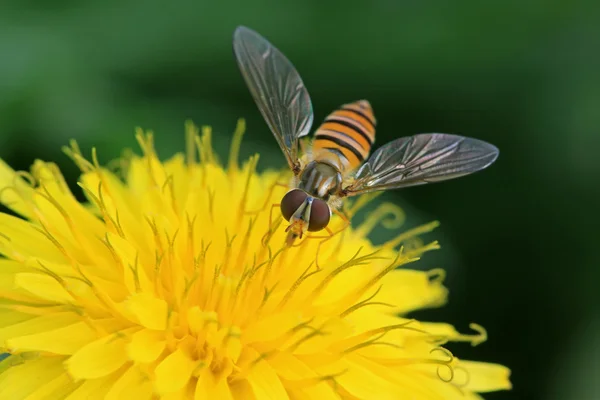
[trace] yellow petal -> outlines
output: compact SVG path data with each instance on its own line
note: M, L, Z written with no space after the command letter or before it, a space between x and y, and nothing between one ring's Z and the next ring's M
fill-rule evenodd
M300 380L305 379L318 378L319 376L316 372L301 361L294 355L289 353L282 352L269 360L269 364L275 369L280 376L288 380Z
M479 396L472 392L465 390L463 379L459 379L458 369L454 369L454 376L452 376L449 368L442 366L437 366L433 365L425 366L422 365L412 371L413 367L403 368L399 368L395 370L390 370L395 373L394 378L401 378L398 382L408 391L414 395L429 399L444 400L450 399L463 400L482 400ZM451 383L446 382L452 377Z
M471 361L462 361L458 364L467 371L468 375L465 389L477 392L487 392L501 390L510 390L512 387L509 377L510 377L510 370L504 366L496 364ZM459 374L460 370L456 372Z
M415 382L415 374L409 374L399 369L391 369L362 357L351 354L339 360L326 364L313 365L314 369L323 375L330 375L335 377L335 381L349 394L358 398L378 399L403 399L409 393L416 398L442 400L444 397L436 397L434 392L421 382ZM313 362L319 360L318 355ZM452 390L456 388L450 386Z
M49 276L38 273L20 273L15 275L15 284L20 287L42 299L60 303L73 303L74 299L57 280Z
M64 256L47 237L34 227L34 225L19 218L2 213L0 213L0 227L2 227L2 236L0 236L0 253L12 258L17 258L22 259L31 256L56 262L64 261ZM35 246L30 245L35 242ZM8 238L7 241L4 237Z
M263 359L248 367L250 368L247 378L247 380L251 387L255 397L258 399L280 399L282 400L289 399L288 395L279 377L271 366ZM259 354L254 351L253 353L254 359L259 359Z
M78 322L78 323L70 325L54 330L41 332L36 334L21 336L7 340L6 345L12 352L33 351L48 352L57 354L68 355L73 354L85 345L97 339L97 334L85 322Z
M37 160L33 165L32 169L38 180L43 183L43 189L38 189L43 195L34 196L37 212L44 216L46 226L58 231L65 237L70 237L73 227L77 232L78 245L90 245L92 241L87 239L102 237L105 230L102 221L89 212L84 205L80 203L72 193L58 167L54 164ZM100 246L93 246L90 250L94 248L102 252L106 250ZM93 256L98 260L99 253L95 252ZM53 199L51 203L47 198ZM96 239L94 244L98 244Z
M282 352L267 361L277 372L277 374L286 380L285 388L292 394L294 399L328 399L335 400L340 398L335 391L324 381L322 376L318 374L292 354Z
M127 360L125 345L125 341L115 335L102 338L86 345L69 358L65 363L68 372L76 379L91 379L103 377L113 372L121 367Z
M19 365L12 366L0 374L0 399L23 399L34 392L39 387L51 381L64 373L62 366L63 357L43 357L45 358L30 359ZM11 363L10 357L1 363Z
M106 395L105 400L117 400L134 399L138 400L149 399L152 397L152 386L151 382L146 375L143 374L137 366L132 366L120 376L112 386Z
M54 313L60 313L65 311L65 307L60 305L53 306L45 304L31 303L19 304L19 301L10 299L4 299L0 301L0 309L5 309L10 310L30 317L27 319L31 319L40 316L48 315ZM25 320L19 321L24 322ZM8 323L4 325L9 325ZM2 325L0 323L0 328Z
M251 386L247 380L239 380L231 382L230 389L234 399L237 400L253 400L257 399L256 395L255 395ZM264 399L259 399L262 400Z
M28 272L33 272L40 273L42 270L45 273L49 272L57 276L72 276L75 272L73 265L69 264L67 260L63 260L59 263L40 258L30 257L23 261L12 261L19 265L19 270L16 270L15 273Z
M287 312L285 313L281 313L273 314L257 320L244 329L242 337L244 343L247 344L253 343L258 341L263 342L274 340L285 333L290 331L302 322L300 316L294 313Z
M94 260L104 265L109 256L107 249L100 245L97 238L102 236L104 231L102 222L85 210L71 193L62 175L55 164L37 160L32 167L32 173L40 183L40 187L35 191L39 194L33 197L36 213L48 232L66 249L68 253L84 263Z
M233 400L234 398L228 385L227 378L223 377L216 377L209 368L204 368L198 378L196 385L194 399L197 400L211 399L228 400Z
M173 216L173 207L171 203L171 196L166 196L163 194L168 193L169 186L165 184L167 180L166 170L155 154L150 154L146 157L131 160L129 167L129 175L128 179L130 195L137 196L138 200L138 206L148 215L155 215L164 217L161 222L165 222Z
M403 314L421 308L441 306L446 302L448 291L443 285L440 278L432 278L432 273L420 271L404 269L398 269L389 273L381 279L380 283L382 286L379 292L373 301L379 301L393 305L395 308L388 309L391 312Z
M174 392L183 388L188 382L196 364L179 348L165 358L155 369L155 387L158 392L162 394Z
M335 380L347 391L352 395L361 398L371 398L381 400L388 400L398 399L403 397L405 388L398 387L391 382L385 379L373 369L359 363L351 363L344 359L340 364L340 367L344 366L347 369L338 371L339 375Z
M162 299L156 298L149 293L143 292L145 293L135 293L128 298L125 303L129 311L131 311L137 318L141 325L147 328L157 330L164 330L166 326L168 314L168 304Z
M36 388L32 394L25 398L25 400L42 400L63 399L65 398L78 388L81 383L75 383L71 377L67 373L63 373L56 378Z
M51 330L59 329L65 326L80 322L81 318L74 313L70 312L58 312L51 314L34 318L9 326L0 329L0 346L7 340L16 337L28 335Z
M204 330L205 326L204 327L205 319L205 313L197 306L193 306L188 310L187 315L188 324L190 331L194 334L200 333Z
M163 351L166 345L163 332L144 329L132 335L131 341L127 346L127 353L129 358L133 361L141 363L149 363L157 359Z
M5 308L0 307L0 327L4 327L17 324L34 318L34 316L17 311L11 309Z
M110 233L106 236L110 244L123 267L122 273L124 278L124 282L130 293L134 293L137 291L144 292L153 290L153 284L148 278L145 270L141 264L139 249L134 246L131 242L115 234Z
M356 335L353 335L333 345L339 352L346 348L355 346L371 338L370 334L365 337L364 333L379 329L383 327L389 327L394 326L398 329L389 330L385 335L384 341L393 343L397 346L403 346L408 337L418 337L424 340L429 337L423 330L418 322L392 315L387 312L387 307L382 310L374 307L363 307L346 316L345 320L350 323ZM369 346L365 349L375 349L378 347ZM389 349L383 347L378 348L385 351Z
M325 350L332 345L338 342L352 333L352 327L348 322L341 318L332 317L325 320L314 319L310 326L316 327L321 334L311 335L306 329L297 331L291 340L291 343L301 343L297 346L294 344L296 354L307 354L318 353Z
M119 371L101 378L91 379L86 380L74 391L64 400L104 400L105 396L115 383L121 374Z
M26 217L32 217L31 202L34 190L20 177L16 174L14 170L8 166L5 162L0 159L0 204L2 204L19 214Z
M23 263L14 260L6 259L0 259L0 277L2 277L2 281L0 281L0 289L5 287L6 283L5 281L11 276L23 272L36 272L37 270L35 267L33 268ZM6 286L8 288L13 288L13 279L10 279L10 286ZM3 239L0 235L0 246L2 246L2 241Z
M139 249L145 252L150 250L144 240L139 240L145 237L141 234L144 230L140 228L140 221L143 221L143 217L140 213L141 210L136 205L137 199L131 196L126 187L116 176L106 169L101 168L84 174L80 178L81 184L84 188L84 193L92 203L101 198L103 203L104 212L114 221L117 221L117 211L119 216L119 225L122 229L125 237L133 241ZM98 189L101 188L101 194Z
M295 400L303 400L301 399L310 400L318 399L321 400L336 400L340 399L339 394L330 386L324 382L320 382L320 383L307 386L306 387L296 388L289 390L291 397Z

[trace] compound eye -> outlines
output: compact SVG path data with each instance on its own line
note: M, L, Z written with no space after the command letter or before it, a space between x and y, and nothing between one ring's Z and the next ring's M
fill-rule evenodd
M309 226L308 225L308 230L313 232L322 230L328 225L331 216L331 212L329 207L326 202L320 199L315 198L312 203Z
M294 189L285 194L286 195L282 198L280 207L282 214L288 222L292 216L304 202L308 196L307 193L299 189Z

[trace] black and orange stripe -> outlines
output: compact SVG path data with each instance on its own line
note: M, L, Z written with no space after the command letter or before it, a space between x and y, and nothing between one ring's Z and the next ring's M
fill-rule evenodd
M315 139L313 143L313 152L317 158L325 150L333 153L340 157L342 162L346 165L349 171L359 166L368 156L375 139L375 125L376 123L373 111L368 101L361 100L356 102L344 105L339 109L329 115L315 133Z

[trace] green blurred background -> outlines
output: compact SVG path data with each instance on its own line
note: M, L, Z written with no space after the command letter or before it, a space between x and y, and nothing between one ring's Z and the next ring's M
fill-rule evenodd
M317 0L289 2L167 1L3 1L0 5L0 157L17 169L26 169L35 158L57 161L73 183L78 173L59 147L74 137L87 152L95 144L104 161L117 157L124 146L134 147L133 127L154 128L162 157L183 149L183 120L214 126L218 150L224 155L238 116L248 119L244 155L260 150L262 167L282 167L285 162L242 81L231 52L231 36L236 25L244 24L262 33L289 56L301 73L313 99L317 123L339 104L364 98L371 101L378 119L378 145L400 136L424 132L460 133L492 142L502 150L498 162L487 171L451 182L414 188L385 196L407 209L407 228L437 218L443 225L426 239L440 239L443 249L422 259L419 268L442 267L447 268L451 302L445 308L418 313L417 318L449 321L465 332L473 320L487 327L491 339L480 347L451 346L460 357L504 363L513 369L514 391L485 396L490 399L600 399L600 298L596 289L600 280L598 250L598 190L600 178L600 20L597 5L573 1L408 1L390 0L327 2Z

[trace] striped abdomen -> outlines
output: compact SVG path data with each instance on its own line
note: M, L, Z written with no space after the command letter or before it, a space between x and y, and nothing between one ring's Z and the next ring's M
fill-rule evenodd
M375 139L375 125L376 123L372 109L368 101L361 100L356 102L344 105L339 109L329 115L315 133L315 139L313 143L313 153L317 160L324 150L334 153L339 157L347 171L354 169L360 165L368 156Z

